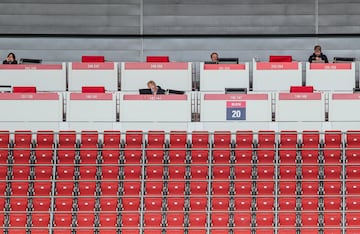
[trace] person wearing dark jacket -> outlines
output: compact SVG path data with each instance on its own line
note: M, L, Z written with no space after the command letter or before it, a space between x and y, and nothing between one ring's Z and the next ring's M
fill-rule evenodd
M3 64L15 64L19 63L17 61L14 53L9 53L6 59L4 61L3 59Z
M320 45L316 45L314 48L314 53L309 57L308 62L313 63L327 63L329 62L327 57L326 55L322 53L322 49Z
M165 90L163 89L159 86L157 86L155 82L151 80L149 81L148 81L147 85L149 89L150 89L152 94L156 95L165 94Z

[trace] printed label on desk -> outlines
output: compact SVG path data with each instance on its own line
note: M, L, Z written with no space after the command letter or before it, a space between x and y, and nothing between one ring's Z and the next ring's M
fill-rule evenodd
M226 104L226 120L246 120L246 102L244 101L227 101Z

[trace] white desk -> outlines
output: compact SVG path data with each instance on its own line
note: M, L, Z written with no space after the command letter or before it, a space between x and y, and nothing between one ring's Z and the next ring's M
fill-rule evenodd
M329 121L360 121L360 94L358 93L334 93L329 95Z

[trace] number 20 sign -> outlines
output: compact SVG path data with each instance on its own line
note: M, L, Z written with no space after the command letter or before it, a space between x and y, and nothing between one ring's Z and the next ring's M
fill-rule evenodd
M244 101L227 101L226 104L226 120L246 120L246 102Z

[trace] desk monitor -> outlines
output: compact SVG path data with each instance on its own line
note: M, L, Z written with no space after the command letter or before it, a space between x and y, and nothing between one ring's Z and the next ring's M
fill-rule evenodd
M218 61L219 64L237 64L239 63L239 59L237 58L219 58Z
M350 57L334 57L333 60L334 63L348 63L353 62L357 59Z
M359 93L360 92L360 88L353 88L353 93Z
M42 63L42 59L33 59L25 58L21 58L20 60L20 64L40 64Z
M13 91L12 90L12 86L10 85L0 85L0 93L9 92Z
M212 61L205 61L204 64L218 64L218 62Z
M247 88L225 88L225 94L247 94Z
M184 91L176 90L168 89L167 92L168 90L168 94L177 94L182 95L186 93Z
M143 95L146 94L144 95L148 94L152 94L152 93L151 89L139 89L139 94Z

